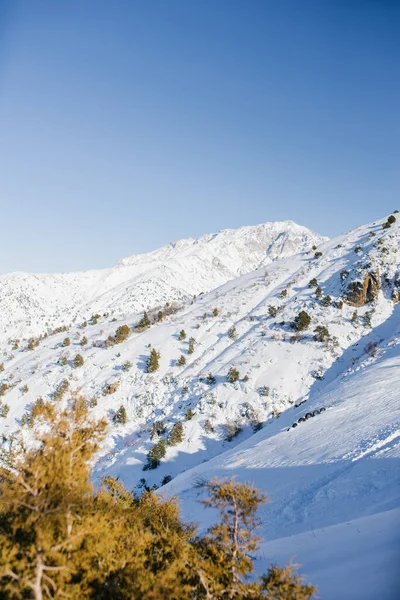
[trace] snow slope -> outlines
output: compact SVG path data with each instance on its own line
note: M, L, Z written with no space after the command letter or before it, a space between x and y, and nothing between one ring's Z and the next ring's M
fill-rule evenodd
M108 312L116 316L120 316L159 305L172 300L186 300L202 292L206 292L236 277L282 257L286 257L304 251L326 239L290 221L285 221L222 231L195 239L180 240L150 253L132 256L121 260L110 269L50 275L44 274L11 273L0 277L0 339L33 335L37 335L48 326L70 325L75 319L89 318L92 314Z
M128 487L140 490L143 476L149 486L160 485L167 475L173 478L159 493L179 495L185 517L207 527L214 517L197 503L203 492L200 484L213 476L236 476L266 491L272 502L262 509L264 543L259 551L258 566L262 571L273 557L282 561L295 554L311 581L320 587L322 599L396 599L394 562L399 541L394 525L399 517L400 401L400 303L394 301L400 287L399 224L383 230L383 220L356 229L317 246L320 254L305 252L277 260L231 280L189 302L181 302L176 311L140 333L133 329L141 314L135 311L116 320L102 317L96 325L74 325L66 332L44 338L33 351L26 350L26 340L14 352L4 343L4 368L0 381L11 386L1 398L10 408L7 418L0 418L0 431L6 436L18 427L21 419L37 396L50 397L64 379L91 400L93 415L112 419L121 404L125 407L128 419L125 425L112 425L94 469L96 478L108 473L121 477ZM150 434L155 420L164 420L167 437L174 423L184 422L184 441L170 448L157 469L143 471L147 452L159 438ZM358 308L345 303L349 282L362 282L371 271L378 274L380 288L373 301ZM110 348L100 344L125 322L134 330L126 341ZM310 326L296 336L291 324L302 309L311 316ZM160 351L160 367L154 374L144 372L151 347ZM316 326L326 327L330 337L323 342L313 339ZM226 424L234 423L242 429L230 442L226 438ZM226 377L231 366L239 370L239 380L229 384ZM84 366L74 370L71 359L79 352L84 358ZM103 396L105 385L116 382L120 385L114 394ZM189 354L188 338L195 337L194 352ZM66 334L71 338L71 346L61 347ZM182 354L187 362L182 367L175 363ZM326 409L313 417L302 419L320 408ZM315 280L322 290L320 299L316 295ZM185 416L189 408L195 415L188 421ZM62 355L69 359L63 367L59 362ZM122 369L127 360L133 365L129 370ZM187 339L178 339L183 328ZM83 335L89 343L80 346ZM343 582L354 582L354 587L345 586ZM228 335L233 326L237 335ZM31 430L23 428L28 439Z
M302 565L310 580L318 584L321 597L328 600L337 598L396 599L399 587L398 560L400 556L400 426L400 305L393 314L385 325L388 335L375 357L359 357L353 365L344 371L338 368L336 378L312 391L306 404L287 411L271 426L264 429L230 451L175 478L168 486L168 493L180 496L186 519L202 522L203 528L211 518L197 503L203 493L195 484L205 479L235 476L242 480L254 482L257 487L267 492L271 502L262 509L262 535L267 541L261 545L257 564L262 572L271 561L287 561L291 556ZM294 428L289 428L299 416L318 407L326 407L326 411Z

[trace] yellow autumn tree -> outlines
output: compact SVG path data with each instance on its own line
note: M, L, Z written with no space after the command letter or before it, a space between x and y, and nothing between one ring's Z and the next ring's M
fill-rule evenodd
M0 470L0 599L5 600L46 599L97 600L157 600L162 597L171 600L222 600L229 599L310 600L315 589L303 583L290 567L280 568L273 565L266 575L259 579L252 577L254 568L251 556L257 548L258 540L252 531L258 524L256 513L259 504L266 501L265 496L254 487L231 480L207 483L208 498L204 504L220 511L221 519L203 536L197 536L195 527L181 521L177 503L172 499L166 501L152 491L146 491L140 498L128 491L118 480L108 477L94 490L91 481L91 465L106 432L106 421L91 421L86 400L75 396L66 408L44 401L35 417L34 440L26 447L23 436L8 455L3 455Z

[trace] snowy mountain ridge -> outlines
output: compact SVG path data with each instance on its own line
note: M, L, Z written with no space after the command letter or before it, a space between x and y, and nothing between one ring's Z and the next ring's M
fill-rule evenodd
M208 291L230 280L283 257L287 257L308 250L326 239L291 221L284 221L240 228L223 230L218 233L204 235L197 239L186 239L177 241L152 252L124 258L108 269L49 275L17 272L0 276L0 337L17 337L40 334L45 328L69 324L75 319L89 318L93 313L111 313L114 317L154 307L172 300L186 301L197 294Z

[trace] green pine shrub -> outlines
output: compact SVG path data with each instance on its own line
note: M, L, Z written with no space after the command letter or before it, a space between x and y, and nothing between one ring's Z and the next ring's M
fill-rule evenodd
M270 305L268 308L268 312L269 316L270 316L274 318L277 316L277 312L278 312L277 308L274 306Z
M158 467L163 457L165 457L167 448L166 442L164 438L160 438L158 442L150 449L147 455L147 462L143 468L143 470L152 470Z
M172 429L168 438L168 445L173 446L174 446L182 442L184 437L183 427L182 423L178 422L176 423L175 423Z
M330 306L332 301L331 296L327 295L321 301L321 305L325 307L326 307Z
M309 324L310 326L311 319L310 315L305 311L303 310L296 316L293 322L292 327L294 330L298 331L302 331L308 328Z
M146 310L143 314L143 316L136 325L135 330L140 332L150 327L151 323L147 313Z
M228 331L228 335L230 339L236 340L238 336L237 337L237 332L235 327L233 325Z
M177 366L182 366L186 365L186 357L182 354L177 360L176 362Z
M231 366L228 372L227 377L227 381L230 383L234 383L239 380L240 376L238 369L232 366Z
M8 404L0 401L0 418L7 418L10 408Z
M187 421L192 420L193 416L194 418L194 413L192 409L190 408L188 408L185 415L185 418Z
M146 372L148 373L152 373L158 370L159 366L160 353L157 350L153 348L150 353L150 355L147 361L146 368Z
M122 425L126 424L127 420L127 416L125 407L121 404L120 406L116 412L113 419L115 424L118 425Z
M330 336L328 328L326 326L318 325L314 330L314 339L319 342L323 342L327 340Z

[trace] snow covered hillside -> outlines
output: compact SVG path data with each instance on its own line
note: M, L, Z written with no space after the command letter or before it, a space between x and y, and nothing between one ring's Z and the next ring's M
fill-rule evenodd
M287 257L306 250L321 243L325 238L289 221L240 228L236 230L223 230L216 234L205 235L196 240L192 239L181 240L152 252L123 259L109 269L51 275L16 273L0 276L0 339L39 334L48 328L71 324L77 318L81 319L94 313L109 313L114 316L122 316L138 311L151 308L172 300L186 301L201 292L206 292L238 276L249 272L282 257Z
M117 318L99 316L43 338L3 344L3 370L0 374L0 427L6 447L12 440L12 432L21 425L27 438L40 419L40 397L63 404L73 389L86 396L94 416L110 419L109 433L95 467L95 478L108 474L120 476L127 486L138 491L144 487L161 486L160 493L179 495L185 518L206 526L214 516L199 505L204 481L214 476L236 476L266 491L272 502L262 509L264 543L258 555L260 571L273 559L285 560L294 555L325 600L396 599L395 561L399 538L393 524L399 524L400 396L400 233L397 215L359 228L305 251L275 260L254 256L254 267L232 260L239 276L233 279L233 265L221 286L194 299L175 301L167 295L142 323L138 307ZM118 300L113 286L110 304L102 304L104 312L111 312ZM127 259L122 268L135 268L135 259Z

